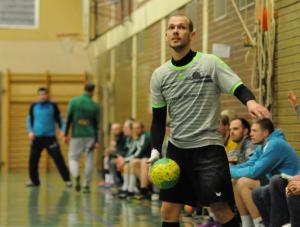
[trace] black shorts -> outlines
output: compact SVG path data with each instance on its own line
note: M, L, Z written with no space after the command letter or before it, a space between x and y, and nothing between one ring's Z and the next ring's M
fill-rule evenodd
M183 204L194 206L202 205L203 206L208 206L213 203L221 202L225 202L232 206L234 205L234 198L228 161L224 147L217 145L212 145L199 148L187 149L176 148L173 144L169 143L167 151L167 157L176 161L180 168L181 172L179 182L173 188L160 191L160 200L168 202Z

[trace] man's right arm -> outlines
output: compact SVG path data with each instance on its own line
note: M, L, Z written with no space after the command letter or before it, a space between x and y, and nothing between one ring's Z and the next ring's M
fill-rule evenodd
M66 124L64 136L67 137L68 135L69 130L73 121L73 114L74 116L73 109L73 103L71 100L68 107L67 115Z
M162 93L161 88L161 80L159 79L159 75L155 71L152 76L150 85L152 104L152 116L153 114L152 121L150 135L150 140L152 148L150 159L148 161L149 163L153 163L155 161L160 158L162 146L165 134L165 130L167 113L167 104L165 98Z
M152 117L151 132L151 147L161 152L165 134L166 120L167 106L160 108L152 108L153 118Z
M30 107L29 112L27 116L27 128L30 141L31 140L35 139L34 138L34 128L33 130L34 124L34 113L33 115L34 109L33 111L34 107L35 104L32 104Z

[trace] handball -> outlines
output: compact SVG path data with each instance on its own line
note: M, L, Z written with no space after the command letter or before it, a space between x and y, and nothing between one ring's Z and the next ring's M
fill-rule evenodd
M175 186L177 183L179 179L180 175L180 169L178 165L174 160L166 158L164 158L157 160L152 166L150 172L150 177L154 185L161 189L169 189Z

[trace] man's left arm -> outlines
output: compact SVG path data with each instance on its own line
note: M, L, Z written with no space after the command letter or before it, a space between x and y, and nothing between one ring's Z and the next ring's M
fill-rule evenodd
M243 104L247 106L249 114L253 117L256 118L270 118L270 112L263 106L257 103L254 94L244 85L239 77L232 71L228 65L219 58L216 56L212 55L215 65L215 70L219 87L220 87L221 91L237 97Z
M65 126L63 119L61 116L59 108L57 104L55 103L53 103L54 113L54 119L62 133L64 132Z

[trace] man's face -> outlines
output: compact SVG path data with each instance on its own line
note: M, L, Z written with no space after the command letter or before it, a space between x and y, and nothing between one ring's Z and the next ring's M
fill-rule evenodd
M111 130L112 134L116 136L120 134L121 130L121 126L118 124L114 124L111 126Z
M49 96L48 92L44 91L39 91L38 94L38 99L39 101L44 102L48 101L49 97Z
M253 144L262 144L268 136L269 135L267 130L263 130L260 126L259 124L255 123L254 123L251 128L251 132L250 134L252 141Z
M240 120L233 120L230 124L230 129L229 127L230 133L230 137L234 142L239 143L243 140L244 137L247 133L247 129L245 129L243 128Z
M179 51L189 46L192 38L195 34L194 32L189 31L189 19L184 16L174 16L169 19L168 24L166 35L166 40L170 47L175 50Z
M125 123L123 127L123 131L125 136L131 137L132 135L132 131L130 127L130 124L126 122Z
M228 125L224 125L220 119L219 125L219 129L223 138L225 138L228 131L229 127Z
M143 130L142 125L139 123L134 123L133 126L133 132L136 137L138 137L142 134Z

